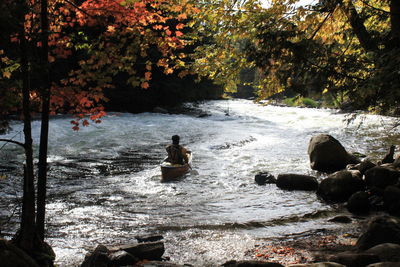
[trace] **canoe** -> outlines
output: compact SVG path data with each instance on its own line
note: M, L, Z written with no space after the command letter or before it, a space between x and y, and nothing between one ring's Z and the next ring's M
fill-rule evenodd
M192 160L192 153L187 153L189 161L187 164L171 164L170 162L166 162L165 159L161 164L161 169L162 181L167 181L175 179L180 177L187 173L190 170L191 166L190 167Z

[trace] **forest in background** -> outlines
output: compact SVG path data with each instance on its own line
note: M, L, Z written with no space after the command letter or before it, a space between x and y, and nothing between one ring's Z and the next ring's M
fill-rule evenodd
M327 106L367 110L373 112L393 115L398 114L400 57L399 46L400 11L399 2L386 0L374 1L322 0L313 5L299 6L296 0L284 1L271 1L267 8L257 0L243 1L162 1L162 12L150 6L153 1L49 1L50 42L49 47L49 74L52 87L52 112L82 114L95 112L96 107L105 105L106 109L131 112L149 111L156 106L175 105L181 102L220 98L224 91L234 96L249 98L268 99L272 96L280 98L293 98L286 103L292 103L306 97L317 100ZM0 17L2 35L0 51L2 75L0 101L2 118L11 112L16 113L22 104L17 82L21 80L20 48L16 46L20 13L24 11L29 18L25 22L29 65L30 71L30 86L36 98L32 97L33 105L39 113L41 100L38 88L42 87L43 75L40 59L40 36L39 1L16 1L12 4L3 1ZM117 18L122 14L121 8L128 9L133 7L138 13L140 8L148 9L142 18L155 12L159 17L150 19ZM27 3L25 12L20 6Z
M91 123L100 123L106 109L134 112L146 111L156 106L220 97L223 93L245 97L254 93L258 100L290 97L296 99L311 97L332 106L359 109L381 114L398 115L400 95L400 2L395 0L321 0L312 5L298 6L296 0L272 0L267 8L256 0L48 0L2 0L0 4L0 113L1 129L6 131L9 115L17 115L24 123L24 142L0 139L22 147L25 153L25 164L21 228L13 242L35 258L39 250L48 253L44 240L48 134L49 114L72 114L74 118L71 122L74 131ZM33 113L41 114L41 132L36 186L31 127ZM52 257L51 252L47 257L34 259L42 265Z

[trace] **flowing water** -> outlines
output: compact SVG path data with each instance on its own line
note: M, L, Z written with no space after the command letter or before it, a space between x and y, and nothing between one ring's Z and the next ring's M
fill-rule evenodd
M245 251L262 239L294 234L322 228L333 228L339 226L326 220L343 210L320 201L314 192L280 190L274 185L258 186L254 181L254 177L258 172L267 171L275 175L281 173L318 174L310 170L307 149L310 138L318 133L328 133L338 139L348 150L379 156L385 153L387 146L384 138L389 132L388 124L391 118L376 116L365 116L362 124L358 123L347 126L344 114L329 110L268 106L262 106L246 100L210 101L197 106L211 115L203 118L187 115L171 115L150 113L134 114L109 114L102 123L86 127L77 132L71 130L70 118L63 116L53 118L50 124L49 171L47 217L48 242L52 245L57 255L56 263L60 266L78 266L86 252L99 244L107 245L129 243L135 240L135 236L158 234L163 235L166 248L165 256L176 262L194 264L198 266L214 266L231 259L246 259ZM1 210L0 214L2 234L13 233L18 225L18 216L9 217L13 212L18 213L17 199L21 197L21 183L23 155L21 149L10 143L0 149L0 175L5 176L0 181ZM182 143L194 152L193 170L183 178L173 182L161 183L159 163L165 156L165 148L173 134L180 134ZM13 131L0 137L23 141L22 124L13 121ZM40 123L35 121L33 125L35 149L37 150Z

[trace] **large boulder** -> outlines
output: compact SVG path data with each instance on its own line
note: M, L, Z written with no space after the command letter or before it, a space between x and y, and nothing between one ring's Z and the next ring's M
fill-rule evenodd
M380 244L389 243L400 244L400 224L399 220L394 217L388 216L379 216L371 219L368 225L366 232L360 236L356 243L356 247L361 250L366 250Z
M380 261L395 262L400 262L400 245L398 244L389 243L385 243L373 247L365 251L367 253L378 255L380 259Z
M400 176L400 172L393 168L389 166L377 166L370 169L365 172L365 179L367 186L372 187L377 187L383 189L387 187L388 186L397 184L399 180Z
M349 164L357 164L361 162L358 159L352 155L348 153L338 140L331 136L326 134L321 134L311 138L308 148L308 153L310 160L311 168L323 172L333 172L341 170L345 168Z
M346 206L349 212L356 214L367 214L370 210L369 194L367 192L363 191L359 191L355 193L349 198L349 199Z
M310 191L319 189L318 188L318 182L316 178L312 176L307 175L293 174L279 174L277 178L277 183L276 183L279 188L289 190L306 190Z
M365 182L361 179L358 171L348 171L344 170L333 173L320 182L317 194L327 201L340 202L345 202L349 199L351 195L358 191L361 191L365 189Z

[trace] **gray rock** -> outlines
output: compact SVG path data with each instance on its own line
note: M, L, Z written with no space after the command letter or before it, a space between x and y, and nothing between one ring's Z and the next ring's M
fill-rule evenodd
M276 183L279 188L289 190L305 190L310 191L319 189L318 188L318 182L316 178L312 176L307 175L293 174L279 174L277 179L277 183Z
M359 191L359 192L354 193L349 199L346 206L349 212L356 214L367 214L370 210L369 194L367 192L363 191Z
M9 241L2 239L0 239L0 263L1 267L39 267L39 265L25 252L21 249L17 247Z
M338 263L332 262L319 262L317 263L299 264L294 264L288 266L290 267L345 267L347 266Z
M333 218L328 220L328 221L332 222L345 223L351 223L352 221L352 219L347 216L337 216Z
M255 182L259 185L270 184L274 184L276 183L276 179L273 175L268 172L263 172L256 175L255 176Z
M356 170L360 171L361 175L364 175L367 170L372 168L376 166L378 166L369 159L367 158L360 163L358 164L351 164L346 167L349 170Z
M269 262L257 261L236 261L232 260L234 261L229 261L223 264L222 266L225 267L284 267L284 266L278 263Z
M134 266L139 267L189 267L193 265L183 264L185 265L183 265L170 262L162 261L147 261L143 263L139 263Z
M398 183L400 175L400 172L388 166L377 166L370 169L365 172L365 179L367 186L372 187L376 187L384 189L385 188L390 185L394 185Z
M341 170L345 168L349 164L358 164L360 161L353 156L348 153L338 140L331 136L326 134L321 134L311 138L308 148L308 153L310 160L310 164L312 169L324 172L333 172Z
M126 245L119 247L119 250L123 250L129 253L135 257L140 259L153 260L157 261L162 259L162 255L163 255L165 251L164 244L163 242L145 242L147 243L143 243L128 245Z
M347 267L356 267L365 266L369 264L375 263L380 261L379 257L377 255L365 253L344 252L336 254L329 257L329 261L331 261L339 263L344 265Z
M110 260L108 256L109 251L106 247L102 245L98 245L94 251L86 255L81 267L108 267Z
M387 186L384 191L383 195L384 203L387 208L390 208L391 205L397 202L400 202L400 188L399 188L396 186Z
M392 164L393 167L396 168L400 168L400 155L398 155L394 162Z
M365 251L367 253L378 255L380 259L380 261L389 261L396 262L394 261L400 262L400 245L398 244L388 243L384 243L373 247Z
M367 267L400 267L400 263L398 262L378 262L380 263L376 263L365 266Z
M361 235L357 241L356 246L359 250L366 250L380 244L387 243L391 243L400 244L400 223L398 219L394 217L388 216L379 216L371 219L368 225L366 232Z
M395 145L391 145L387 153L384 157L381 162L383 164L388 163L392 163L396 160L393 158L396 146Z
M324 200L336 202L345 202L349 199L351 195L358 191L361 191L365 189L365 182L352 172L344 170L344 171L335 172L320 182L317 194L323 198Z
M109 256L110 260L110 265L113 266L124 266L133 265L139 261L140 260L129 253L125 251L118 251L113 253Z
M150 242L154 242L162 240L164 237L161 235L149 235L145 236L137 236L135 237L136 239L139 243Z

